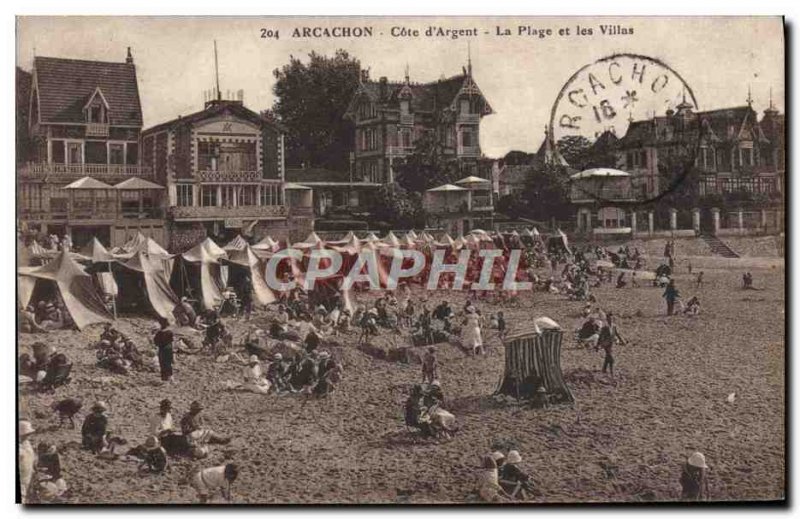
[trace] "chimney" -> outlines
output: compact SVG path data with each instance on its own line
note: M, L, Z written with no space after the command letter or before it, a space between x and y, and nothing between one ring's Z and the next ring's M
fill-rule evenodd
M128 64L133 64L133 59L131 51L131 47L127 47L127 56L125 62Z
M387 77L385 76L381 76L379 82L379 95L381 100L385 100L387 98L388 82Z

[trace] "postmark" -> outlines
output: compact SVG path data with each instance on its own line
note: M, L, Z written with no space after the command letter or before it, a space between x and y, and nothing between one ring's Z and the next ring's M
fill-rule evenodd
M622 53L603 57L578 69L561 88L552 108L548 129L549 144L560 159L574 154L574 150L566 149L567 145L577 143L590 147L572 167L576 169L591 169L597 167L628 173L631 184L623 186L613 172L606 177L599 176L594 182L573 183L574 187L600 202L612 203L621 197L644 204L655 202L680 186L690 172L699 151L703 128L696 115L699 104L691 87L679 73L660 59L636 54ZM663 156L655 156L657 147Z

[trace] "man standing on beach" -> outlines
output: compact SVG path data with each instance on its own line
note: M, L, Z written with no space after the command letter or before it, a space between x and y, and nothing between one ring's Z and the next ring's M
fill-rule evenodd
M600 331L599 338L596 349L603 348L605 355L602 370L604 374L608 368L611 376L614 377L614 367L613 346L615 341L619 341L620 344L626 344L626 342L620 333L613 319L613 314L609 312L606 319L607 323Z
M667 315L669 316L673 315L675 301L679 299L680 295L675 285L675 280L671 278L664 292L663 296L666 300L667 304Z
M174 337L172 331L167 329L169 324L167 320L163 317L159 319L160 328L154 336L153 342L158 349L158 357L162 382L173 382L173 362L174 358L173 349L173 343Z

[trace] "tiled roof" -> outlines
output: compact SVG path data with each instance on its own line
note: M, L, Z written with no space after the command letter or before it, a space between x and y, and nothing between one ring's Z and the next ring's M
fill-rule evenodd
M362 82L356 95L362 92L367 94L370 98L385 106L392 108L399 108L400 95L407 86L411 92L411 108L413 112L431 112L441 109L450 105L464 84L468 76L464 73L452 77L431 82L423 83L385 82L386 90L384 100L381 102L381 82L371 80Z
M142 126L142 113L134 63L105 62L45 57L36 57L34 61L35 80L37 85L41 119L42 123L67 122L84 123L86 120L82 110L98 87L109 105L109 122L113 125L123 125Z

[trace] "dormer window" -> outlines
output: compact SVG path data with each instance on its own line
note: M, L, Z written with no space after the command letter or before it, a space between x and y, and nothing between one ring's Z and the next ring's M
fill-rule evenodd
M405 99L404 99L400 101L400 110L402 115L408 115L410 112L410 105L409 100Z
M460 113L465 114L470 114L471 112L470 102L469 99L461 99L460 104Z
M108 117L107 117L109 106L99 86L90 97L84 108L84 112L87 123L103 124L108 123Z

